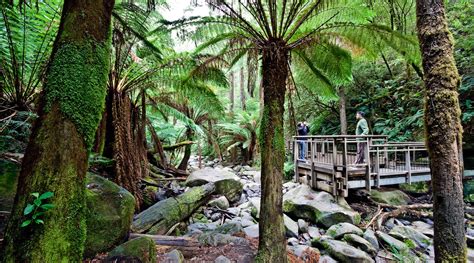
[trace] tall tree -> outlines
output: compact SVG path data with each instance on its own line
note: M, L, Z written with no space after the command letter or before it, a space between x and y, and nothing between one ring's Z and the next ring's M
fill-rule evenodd
M240 90L241 108L244 110L246 110L246 94L245 89L246 91L245 82L245 76L244 67L243 65L240 69Z
M342 85L338 90L339 100L339 111L340 119L341 135L347 135L347 124L346 105L346 96L345 89Z
M434 210L434 236L435 262L466 262L466 247L465 240L462 178L463 174L462 151L462 130L460 118L460 108L458 98L458 89L460 80L453 55L453 43L452 36L448 28L445 12L444 1L440 0L417 0L417 27L423 63L425 90L425 126L427 138L427 145L429 153L433 192Z
M85 222L85 192L84 181L88 164L88 152L91 147L104 105L110 54L110 28L111 14L114 4L114 0L65 0L60 25L46 74L45 87L41 99L38 118L34 126L30 141L24 158L11 217L6 230L4 258L4 262L81 262L86 235ZM20 227L24 221L32 219L24 215L25 207L32 201L31 192L43 193L49 191L54 193L52 200L54 207L40 217L44 224L32 223L25 227Z
M349 81L351 77L351 56L348 50L363 50L378 54L384 42L389 43L391 47L405 48L404 53L413 53L413 45L405 45L413 41L395 34L388 28L368 23L373 14L358 1L270 0L266 1L242 0L206 0L213 7L224 15L205 18L202 23L217 35L201 46L198 51L223 43L232 43L223 49L218 56L230 56L235 63L248 52L257 51L261 59L263 98L263 106L260 134L262 189L259 231L260 235L257 260L264 262L286 262L285 232L283 223L282 204L282 189L283 167L285 157L283 123L284 106L287 83L294 81L297 86L304 86L310 89L316 89L319 93L323 90L334 93L334 86Z

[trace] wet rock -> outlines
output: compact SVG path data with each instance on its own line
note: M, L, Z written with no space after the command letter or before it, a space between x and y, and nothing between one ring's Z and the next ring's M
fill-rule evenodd
M371 199L377 202L392 205L405 205L409 203L411 199L408 195L403 192L399 190L385 190L381 191L377 190L371 190L370 195L371 193Z
M210 206L219 208L223 210L225 210L229 208L229 202L225 196L222 196L216 199L211 200L208 204Z
M284 223L286 231L286 236L289 237L297 237L298 235L298 224L289 217L287 215L283 214Z
M352 246L351 246L344 242L323 237L323 238L315 241L318 247L322 247L333 257L338 260L342 262L350 262L371 263L375 261L365 252Z
M106 261L109 262L114 262L114 258L129 257L135 258L140 260L140 262L148 263L152 263L156 262L156 253L155 242L151 238L145 237L140 237L135 239L130 240L123 244L115 248L110 252L108 254Z
M375 255L377 251L372 245L371 243L358 235L352 234L345 234L343 238L343 240L354 246L366 252L371 255Z
M208 167L201 169L194 172L189 175L186 181L186 185L191 187L203 185L211 182L215 184L215 194L223 195L227 198L229 202L235 202L239 200L242 192L243 187L242 183L239 182L240 178L235 174L224 169L215 169Z
M87 215L86 219L87 229L87 233L84 253L85 257L92 257L101 252L107 251L125 240L130 228L135 208L135 199L128 191L109 180L100 176L88 172L86 179L86 189L85 193L87 208Z
M214 262L215 263L231 263L231 260L226 257L222 255L218 257L217 257Z
M259 236L259 225L257 224L250 226L243 229L244 233L248 236L254 238L258 238Z
M330 227L327 231L326 234L336 239L342 238L345 234L356 234L360 236L364 235L363 234L363 231L359 228L349 223L340 223Z
M383 242L389 245L389 247L394 247L398 251L402 253L408 253L410 250L408 246L404 243L393 237L380 231L377 231L376 234Z
M302 219L298 219L297 224L298 222L298 228L300 233L307 233L308 231L308 223Z
M364 233L363 238L367 240L377 251L380 249L379 246L379 244L374 232L370 229L367 229Z
M414 241L417 246L417 247L426 248L431 244L431 242L430 238L414 229L408 226L396 226L388 233L392 236L398 239L403 240L410 240Z
M164 256L160 258L161 262L180 263L184 263L184 257L182 253L178 250L175 249L171 251L163 255Z
M315 223L320 223L327 227L328 227L341 222L346 222L354 224L358 224L360 221L360 216L357 212L353 211L344 199L340 197L337 202L334 197L328 193L324 192L317 192L313 190L307 185L299 185L286 193L283 198L284 202L283 207L283 211L295 217L305 219Z

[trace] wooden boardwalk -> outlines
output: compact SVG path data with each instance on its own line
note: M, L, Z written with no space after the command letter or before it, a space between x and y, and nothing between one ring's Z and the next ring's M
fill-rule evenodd
M336 196L347 196L349 188L365 188L369 190L373 187L425 181L431 181L428 154L422 142L389 142L387 136L349 136L295 136L290 144L290 149L293 153L293 157L295 164L295 180L309 185L315 189L327 191ZM357 145L362 143L366 144L364 155L366 160L360 164L355 164L356 159ZM474 175L473 171L466 171L465 175L470 176ZM304 148L304 157L301 155Z

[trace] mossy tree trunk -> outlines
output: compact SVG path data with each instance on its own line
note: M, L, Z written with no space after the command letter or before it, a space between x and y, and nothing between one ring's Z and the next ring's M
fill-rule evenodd
M183 158L178 166L178 169L182 170L186 170L188 165L188 163L192 153L192 144L187 144L185 147L184 154ZM188 141L192 141L194 138L194 133L191 128L188 127L186 130L186 137Z
M262 56L262 79L264 103L260 130L261 168L262 193L261 198L261 206L259 226L259 245L257 259L258 262L287 262L286 249L285 230L283 222L282 203L282 189L283 167L285 154L284 141L283 120L286 82L288 75L288 52L283 41L279 40L274 40L268 44L268 49L264 49Z
M341 135L347 135L347 124L346 105L346 96L344 87L340 86L338 91L339 97L339 103L340 121L341 131Z
M417 27L423 62L424 78L426 92L425 105L425 125L430 161L433 191L434 211L434 236L435 262L466 262L466 248L463 218L464 214L463 203L462 185L463 167L461 155L462 151L462 129L460 119L460 110L458 98L458 89L460 82L453 55L453 43L452 36L448 29L443 0L417 0Z
M3 262L81 262L86 235L84 210L85 206L85 177L88 164L88 154L93 142L95 132L101 117L104 101L110 57L110 22L114 0L65 0L59 29L46 75L45 85L39 108L39 117L35 122L20 174L14 205L5 235L3 257ZM53 191L55 196L47 200L56 206L41 216L44 224L34 224L21 228L22 222L30 218L22 214L28 203L33 203L31 193L36 192L41 193Z

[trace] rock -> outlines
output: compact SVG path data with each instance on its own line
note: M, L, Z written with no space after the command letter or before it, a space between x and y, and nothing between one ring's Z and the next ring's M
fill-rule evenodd
M314 238L318 238L322 236L321 235L317 227L309 226L308 229L308 233L310 237L314 239Z
M236 172L240 172L242 170L242 166L241 165L237 165L232 169Z
M261 172L259 171L244 171L242 174L253 179L254 182L260 184L261 182Z
M298 228L300 233L307 233L308 231L308 223L302 219L298 219L297 224L298 222Z
M159 262L179 263L184 263L184 257L182 253L178 250L175 249L165 254L161 257Z
M246 227L251 226L255 224L256 224L250 216L250 218L246 217L243 217L241 221L242 227Z
M100 176L88 172L86 179L86 189L85 194L87 209L87 215L86 219L87 231L84 255L86 257L92 257L101 252L108 251L115 246L123 242L127 237L133 217L135 206L135 199L128 191L109 180Z
M311 253L320 254L319 250L315 248L311 247L307 245L301 245L297 244L297 245L287 247L295 254L293 255L295 255L303 260L303 262L312 262L306 257L310 256L307 254Z
M371 193L371 199L377 202L392 205L407 205L410 201L411 200L409 196L403 192L399 190L386 190L382 191L376 190L371 190L370 195Z
M233 236L232 236L228 234L223 234L213 231L211 232L205 232L197 236L197 239L201 245L210 246L221 246L229 244L240 245L248 245L249 243L247 239L241 237Z
M156 253L155 242L151 238L145 237L141 237L130 240L115 248L110 252L108 254L106 261L109 262L114 262L114 258L130 257L135 258L140 260L140 262L149 263L156 262Z
M257 224L250 226L243 229L245 234L250 237L254 238L258 238L259 236L259 225Z
M138 233L160 234L164 234L175 224L189 217L196 209L202 205L215 190L215 186L212 182L205 185L191 188L182 194L176 197L166 199L159 202L137 215L132 224L131 228L133 232Z
M246 171L256 171L256 169L248 165L244 165L242 168Z
M215 213L211 215L210 220L214 222L215 222L221 219L222 218L222 214L220 213Z
M231 263L231 260L230 260L226 257L222 255L218 257L217 257L214 262L217 263Z
M311 239L310 235L307 233L303 233L302 235L305 240L310 241Z
M287 215L283 214L284 223L286 231L286 236L289 237L297 237L298 235L298 224L289 217Z
M307 185L299 185L286 193L283 198L284 201L283 206L283 211L297 218L302 218L310 221L314 223L320 223L327 227L342 222L346 222L354 224L358 224L360 221L360 216L357 212L353 211L343 198L339 198L339 202L336 201L333 196L325 192L317 192L313 190Z
M356 247L366 252L371 255L375 255L377 251L372 245L370 242L359 236L354 234L345 234L343 238L343 240Z
M398 251L402 253L408 253L410 250L408 246L404 243L393 237L380 231L377 231L376 234L379 238L391 247L394 247Z
M470 248L474 248L474 237L467 235L466 234L466 238L467 246Z
M237 207L231 207L227 209L227 211L235 215L235 216L239 216L241 211L241 208Z
M238 223L226 223L224 224L219 226L212 232L223 234L233 235L237 233L242 231L242 225Z
M250 198L249 200L252 213L252 217L253 216L258 219L259 218L260 210L260 198L258 197L252 197L254 198Z
M212 223L195 223L188 225L187 229L189 234L200 233L208 231L211 231L216 229L218 225L218 224L214 222Z
M337 261L328 255L324 255L320 257L319 262L320 263L338 263Z
M342 262L350 262L371 263L375 261L365 252L361 250L351 246L344 242L327 238L320 238L322 239L316 240L316 244L323 247L329 254L338 260Z
M406 240L410 240L414 241L417 246L417 247L426 248L431 244L431 242L430 238L414 229L408 226L396 226L388 233L392 236L396 238L404 241Z
M291 189L296 187L300 184L290 181L283 184L283 186L284 188Z
M426 223L422 221L416 221L412 222L412 227L416 230L420 232L429 237L433 237L434 235L434 231L432 225Z
M229 202L225 196L222 196L216 199L211 200L208 204L210 206L219 208L223 210L225 210L229 208Z
M356 234L360 236L364 235L363 234L363 231L359 228L349 223L340 223L330 227L327 231L326 234L336 239L342 238L345 234Z
M387 229L390 230L395 227L395 220L394 218L390 218L384 223L386 224L384 224Z
M370 229L367 229L364 233L363 237L378 251L380 248L379 249L379 244L374 232Z
M295 246L299 244L299 240L297 238L293 237L292 237L288 239L287 242L290 246Z
M198 186L206 184L210 182L215 183L215 193L223 195L227 198L229 202L235 202L239 200L242 192L243 186L239 181L239 177L233 173L223 169L215 168L217 169L206 167L190 174L185 182L187 186Z

